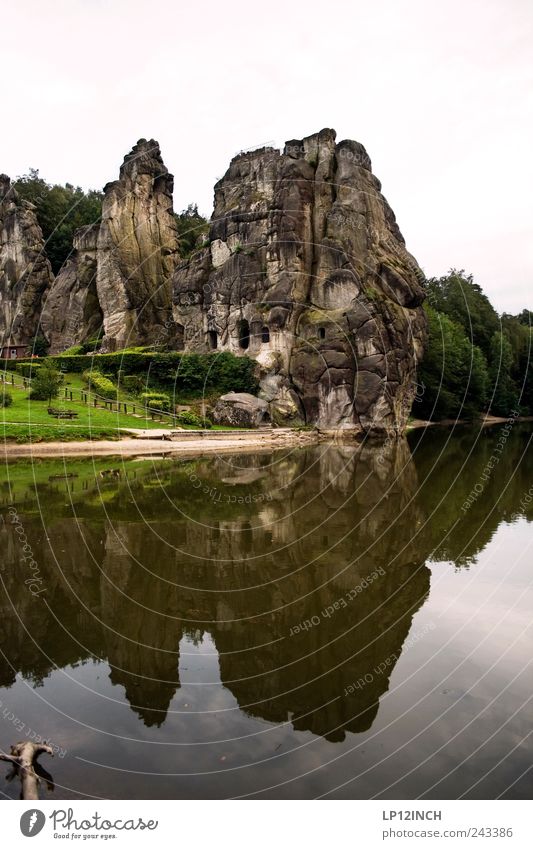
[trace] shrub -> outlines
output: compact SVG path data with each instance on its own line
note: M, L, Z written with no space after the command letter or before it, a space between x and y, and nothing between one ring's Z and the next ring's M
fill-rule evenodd
M84 342L81 346L81 350L79 353L87 354L98 350L101 346L103 340L101 336L98 336Z
M87 370L83 372L82 376L87 386L93 389L96 394L108 400L117 400L117 388L109 378L105 377L99 371L93 370Z
M0 407L6 408L12 405L13 401L12 395L8 392L2 387L0 387Z
M17 364L20 364L20 359L16 360L8 359L0 359L0 370L3 372L15 372Z
M145 407L157 410L168 411L170 410L170 397L160 392L142 392L140 397Z
M84 346L80 344L81 345L76 345L69 347L71 348L66 349L62 352L62 356L72 356L79 355L85 353Z
M41 367L41 364L30 361L31 362L25 362L17 363L16 368L16 372L20 374L24 377L29 378L36 375L36 374Z
M119 371L118 380L120 385L125 391L136 395L141 393L146 386L146 382L144 378L138 375L126 375Z
M191 426L204 429L210 429L212 426L211 422L207 419L201 417L192 411L182 411L177 415L176 420L178 424L183 425Z

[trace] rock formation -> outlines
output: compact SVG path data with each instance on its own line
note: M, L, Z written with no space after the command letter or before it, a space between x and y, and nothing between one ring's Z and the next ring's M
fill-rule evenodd
M213 410L213 421L218 424L240 427L254 428L270 422L268 410L268 402L247 393L238 393L232 392L221 396Z
M130 345L155 342L173 344L173 335L171 278L178 259L178 239L172 204L173 178L163 163L158 142L140 139L123 161L118 180L105 185L101 223L79 229L75 234L72 254L58 274L43 316L43 328L54 353L93 337L103 325L104 333L103 349L110 351Z
M97 238L97 292L103 315L106 347L111 350L133 344L167 340L172 337L171 306L172 302L171 279L178 257L178 239L172 204L173 178L163 163L158 142L141 138L125 158L120 170L119 180L106 185L102 211L102 219Z
M48 297L42 314L42 329L50 345L50 354L58 353L72 346L83 342L97 335L101 328L103 321L96 285L98 224L78 229L74 235L73 252L61 268Z
M215 187L215 204L207 243L179 265L178 233L172 207L173 178L165 167L157 141L140 139L121 165L119 180L105 186L101 223L80 229L75 236L72 256L65 263L48 295L53 278L33 208L17 196L6 177L0 178L1 243L0 248L0 333L24 345L35 333L43 310L42 326L53 354L95 335L103 325L104 349L110 351L134 344L157 344L188 351L231 351L257 360L263 401L274 424L314 423L325 429L354 428L369 431L402 432L414 394L416 366L422 355L426 331L422 270L410 255L363 146L351 140L336 143L334 130L326 129L303 140L288 142L282 152L268 147L238 155Z
M10 342L20 345L28 343L36 334L38 330L41 308L53 280L50 264L45 254L43 236L32 204L20 198L6 175L0 175L0 347Z
M325 428L351 427L398 432L404 428L413 398L416 366L423 352L426 324L421 305L424 297L422 271L407 250L391 208L385 200L364 147L353 140L336 143L334 130L326 129L303 140L288 142L283 153L269 147L238 155L215 188L215 203L207 245L179 265L174 276L174 319L183 329L185 350L227 350L254 357L260 365L263 397L269 401L272 419L313 423Z

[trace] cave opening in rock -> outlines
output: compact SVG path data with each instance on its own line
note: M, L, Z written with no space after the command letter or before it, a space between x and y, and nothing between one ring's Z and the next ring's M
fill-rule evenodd
M238 326L239 344L240 348L244 350L248 349L250 340L250 331L249 324L247 320L244 319L239 322Z
M210 350L215 350L218 345L218 333L214 330L208 330L208 340Z
M270 339L270 334L268 326L263 326L261 332L261 339L262 343L269 343Z
M326 331L324 327L319 327L318 332L319 338L321 339L325 339L326 333Z

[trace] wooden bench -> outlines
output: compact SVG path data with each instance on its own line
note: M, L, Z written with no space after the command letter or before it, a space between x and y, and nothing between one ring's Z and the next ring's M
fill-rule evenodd
M55 408L49 407L47 410L48 414L56 418L61 419L69 419L71 420L78 417L78 413L73 411L64 410L60 410Z

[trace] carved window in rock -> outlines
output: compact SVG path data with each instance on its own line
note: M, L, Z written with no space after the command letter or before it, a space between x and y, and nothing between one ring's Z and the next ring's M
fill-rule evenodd
M215 350L218 346L218 335L217 331L213 330L208 330L208 342L210 350Z
M268 326L267 327L266 325L262 327L261 334L261 340L263 344L269 343L270 339L270 332Z
M318 335L321 340L325 339L326 335L326 331L325 327L319 327L318 330Z
M247 320L244 319L238 322L238 331L239 347L244 350L249 349L250 339L250 329L249 324Z

